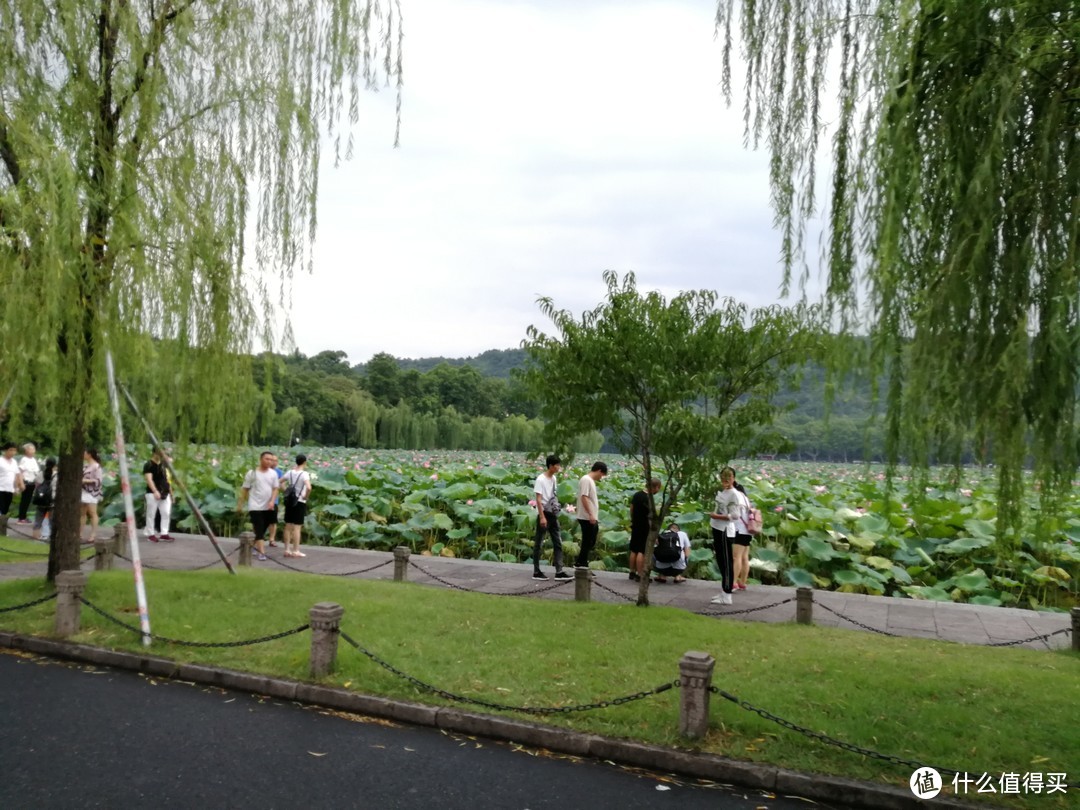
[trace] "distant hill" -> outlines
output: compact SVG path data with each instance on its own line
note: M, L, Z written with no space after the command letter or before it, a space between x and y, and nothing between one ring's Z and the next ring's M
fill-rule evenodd
M523 349L490 349L473 357L459 358L435 357L412 359L396 358L399 368L404 371L414 370L424 374L442 363L452 366L473 366L483 375L503 379L509 379L511 370L524 365L526 354ZM361 374L365 373L366 364L357 364L353 369Z

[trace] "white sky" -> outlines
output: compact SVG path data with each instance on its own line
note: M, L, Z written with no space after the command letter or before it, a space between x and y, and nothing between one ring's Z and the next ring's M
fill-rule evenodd
M344 350L353 364L383 350L399 357L460 356L519 345L529 324L548 327L535 305L538 295L551 296L558 307L580 312L603 300L603 270L635 271L640 287L668 292L705 287L758 306L779 301L779 242L768 203L767 153L744 148L740 85L730 110L720 96L721 46L713 34L714 0L402 0L405 24L405 85L401 147L393 149L393 91L367 95L362 106L354 158L335 168L327 158L321 178L314 276L300 275L293 281L291 317L297 349L310 356L327 349Z

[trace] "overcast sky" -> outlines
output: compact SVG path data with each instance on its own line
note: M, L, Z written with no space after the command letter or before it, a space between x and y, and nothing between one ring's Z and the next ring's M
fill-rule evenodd
M393 149L393 91L365 97L353 159L334 168L327 159L320 182L319 219L313 274L294 279L291 314L297 349L310 356L328 348L344 350L353 364L383 350L399 357L460 356L519 345L529 324L547 325L536 307L537 296L551 296L559 307L579 312L602 301L604 269L636 272L640 287L668 292L706 287L757 306L779 301L778 239L768 203L767 154L743 147L741 96L727 109L720 93L721 45L713 37L714 0L454 0L402 0L405 23L405 87L401 147Z

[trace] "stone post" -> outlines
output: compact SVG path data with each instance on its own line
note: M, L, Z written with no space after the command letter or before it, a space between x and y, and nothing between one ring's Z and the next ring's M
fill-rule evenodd
M249 531L240 532L239 539L240 544L239 548L238 565L249 567L252 565L252 550L255 537L254 533Z
M309 622L311 630L310 670L312 677L321 677L330 673L334 668L338 642L340 621L344 612L343 606L330 602L321 602L313 606L309 612Z
M408 581L408 568L410 556L410 549L406 546L399 546L394 548L394 581Z
M803 588L801 587L796 589L796 623L808 625L812 624L813 608L813 590L810 588Z
M114 526L113 553L122 556L127 557L131 557L130 545L125 522ZM97 539L95 536L94 540L96 545Z
M55 632L58 637L65 638L75 634L80 630L81 600L86 584L87 576L84 572L77 570L66 570L56 574L55 585L58 593L57 600L55 622Z
M111 542L100 538L95 540L94 545L95 555L94 570L112 570L114 562L114 549L115 540Z
M1080 607L1074 607L1071 609L1072 631L1072 649L1080 653Z
M685 653L679 664L680 674L680 703L679 732L682 736L692 739L699 739L706 735L709 722L710 687L715 661L713 657L703 652L690 651Z
M586 568L579 568L575 567L574 571L575 585L575 600L579 602L591 602L591 585L593 577L590 569Z

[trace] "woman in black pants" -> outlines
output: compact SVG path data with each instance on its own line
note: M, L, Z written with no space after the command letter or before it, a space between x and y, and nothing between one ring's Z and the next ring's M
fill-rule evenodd
M734 487L735 473L731 467L725 467L720 474L721 489L716 493L714 509L710 514L710 519L716 563L722 578L722 592L713 599L712 603L728 605L732 604L732 594L734 587L732 545L741 526L745 532L742 501Z

